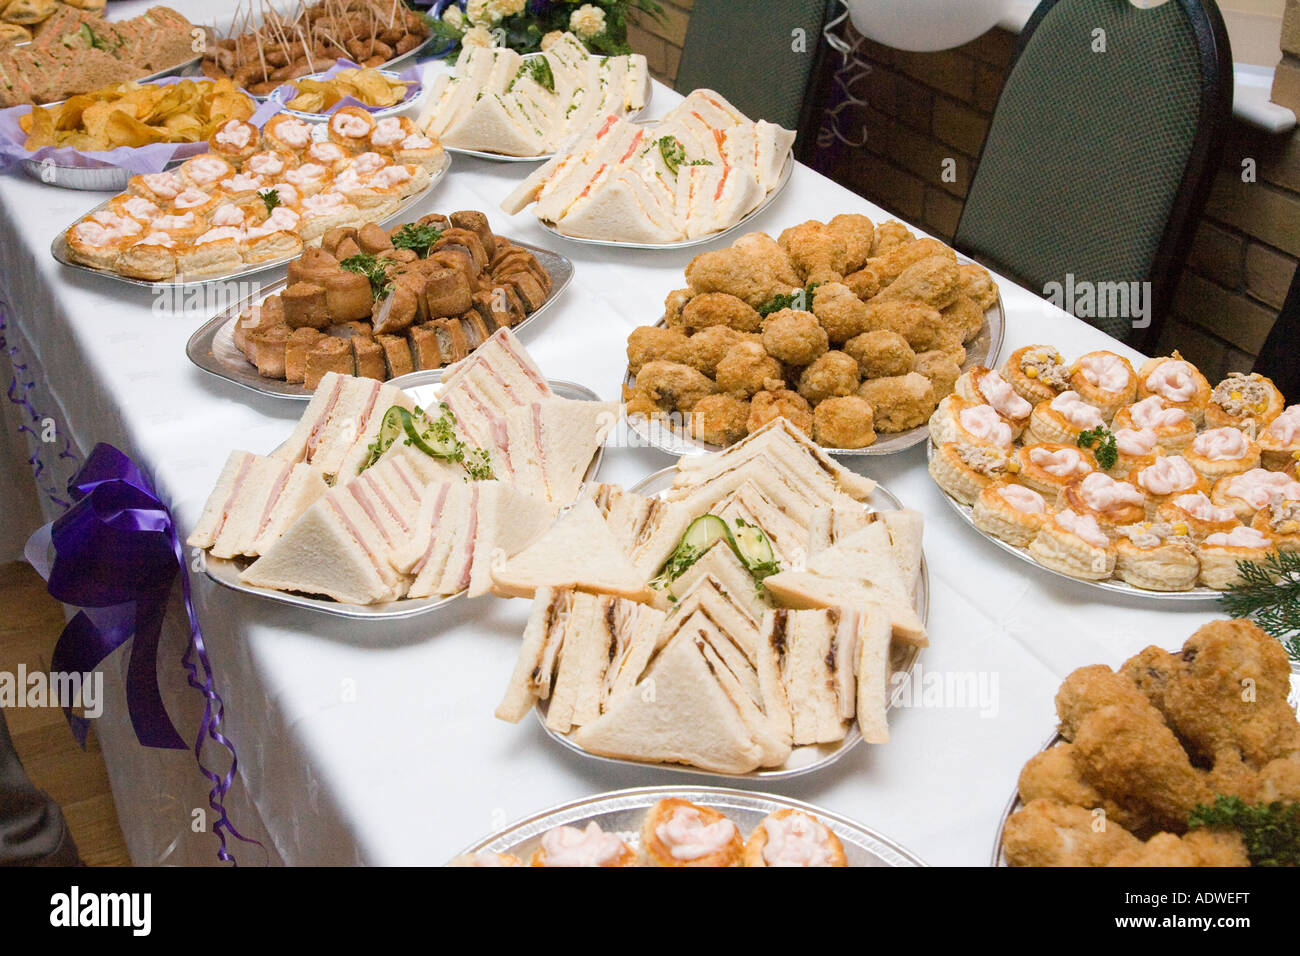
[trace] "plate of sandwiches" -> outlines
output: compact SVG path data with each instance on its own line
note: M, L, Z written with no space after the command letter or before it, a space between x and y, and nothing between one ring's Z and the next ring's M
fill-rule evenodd
M964 373L930 419L929 474L964 521L1003 550L1052 573L1105 591L1165 601L1214 601L1241 580L1239 562L1263 562L1280 549L1295 549L1300 541L1300 491L1294 454L1300 447L1300 406L1288 407L1274 383L1260 374L1232 373L1214 387L1179 353L1151 358L1136 369L1121 355L1098 349L1069 362L1051 345L1028 345L1012 353L998 371L978 366Z
M432 214L400 227L342 227L323 236L321 244L290 263L287 276L226 309L199 328L187 343L187 355L199 368L253 391L301 400L309 400L323 375L331 371L384 380L452 365L469 355L501 327L520 331L554 303L573 276L573 262L558 253L494 235L481 211L456 211L447 216Z
M592 758L695 773L768 779L799 775L829 766L861 740L885 744L893 673L910 670L927 639L928 584L921 544L923 520L870 480L838 465L782 418L717 456L686 459L633 489L596 483L535 542L491 569L494 592L533 600L517 664L495 716L516 723L533 711L552 740Z
M536 866L563 867L622 867L629 866L700 867L913 867L925 865L918 857L890 839L854 821L818 807L783 796L712 787L644 787L585 797L525 818L460 853L447 865L455 867Z
M406 213L446 175L451 159L437 142L418 134L405 116L375 120L364 109L346 107L332 116L325 141L315 140L311 125L283 113L272 117L262 128L232 119L208 136L209 151L189 159L174 169L131 177L127 190L99 205L54 238L50 253L62 264L144 287L182 287L253 274L291 261L333 229L385 223ZM389 123L397 123L403 138L375 137Z
M326 613L353 618L395 618L425 613L461 596L477 597L491 589L491 565L517 552L542 533L598 469L605 435L618 423L619 405L600 402L582 386L548 382L510 331L503 328L468 358L450 369L417 373L387 383L334 373L325 375L290 438L267 457L237 450L230 455L187 543L205 551L205 572L218 583L238 591Z
M571 33L563 33L540 53L522 54L507 48L463 48L452 69L438 72L429 81L431 90L417 121L418 129L443 142L447 149L465 155L505 162L533 162L548 159L593 123L610 116L635 117L648 103L652 88L644 55L602 56L589 54L581 41Z
M791 152L796 133L762 120L752 121L713 90L697 89L656 123L639 123L614 115L590 125L543 166L531 173L500 205L513 216L529 206L542 226L562 238L593 244L657 249L684 248L711 241L755 217L787 184L794 164Z

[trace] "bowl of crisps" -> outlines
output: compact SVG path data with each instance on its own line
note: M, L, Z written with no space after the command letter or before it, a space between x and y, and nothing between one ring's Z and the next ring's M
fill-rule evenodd
M421 85L413 70L407 74L373 68L336 67L330 71L301 77L284 84L271 93L269 98L282 104L284 111L308 121L322 121L338 109L349 106L358 106L378 117L394 114L408 108L421 93Z
M207 150L207 138L228 119L250 120L256 109L255 102L228 79L211 80L173 77L149 83L128 82L106 87L55 104L7 109L0 118L0 148L9 156L18 155L26 172L43 182L70 188L101 190L122 190L132 174L156 171Z

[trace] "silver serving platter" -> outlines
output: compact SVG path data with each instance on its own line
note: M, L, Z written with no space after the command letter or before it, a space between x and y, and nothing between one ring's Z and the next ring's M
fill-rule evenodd
M517 156L485 150L471 149L453 146L443 142L444 148L456 154L498 162L509 163L531 163L547 161L556 156L555 152L526 156ZM653 92L654 84L647 72L644 105L639 109L630 111L623 116L624 119L632 120L639 116L649 105ZM523 55L524 59L542 55L539 53L532 53ZM454 72L449 68L447 72Z
M840 839L849 867L916 867L927 866L919 857L880 833L840 815L788 797L715 787L645 787L594 795L529 816L462 851L458 857L483 851L514 854L525 863L540 844L541 837L548 831L562 825L579 826L594 821L606 832L615 832L634 849L639 849L639 830L646 811L661 799L678 798L722 812L747 837L770 813L784 809L796 809L816 818Z
M240 572L252 562L217 558L205 552L203 570L211 580L229 589L261 598L334 616L360 620L392 620L416 616L433 611L463 597L464 591L448 596L421 598L404 598L393 601L364 605L343 604L328 598L300 594L249 585L240 579ZM423 408L436 402L440 384L445 368L413 373L395 378L388 383L406 392ZM599 401L597 394L580 384L548 379L548 383L558 397L586 401ZM604 457L604 444L598 446L584 475L584 481L593 481L598 473Z
M696 439L675 419L667 421L638 416L629 420L629 425L638 436L651 445L671 454L679 456L704 454L725 450L723 446L709 444ZM1005 318L1000 292L997 301L986 313L983 327L978 336L966 344L966 360L960 369L964 372L976 365L996 366L1005 335ZM922 424L907 431L881 436L871 446L854 449L824 448L827 453L836 456L873 456L894 454L915 446L928 438L928 424ZM630 387L636 382L629 369L625 373L623 384ZM664 326L661 319L657 326ZM968 261L959 256L959 261Z
M426 52L439 38L432 35L424 40L421 44L406 53L399 55L380 65L377 69L396 72L416 60ZM249 94L254 100L260 103L270 99L270 94ZM335 64L331 63L331 67Z
M287 277L278 280L219 313L197 330L187 342L186 356L202 370L240 386L263 394L303 401L310 400L312 393L303 384L263 377L234 344L233 331L240 314L251 306L282 290L288 283ZM512 239L512 243L532 252L551 277L553 290L544 303L511 329L518 333L550 308L571 281L574 273L574 263L563 255ZM395 382L406 380L410 375L391 380Z
M235 272L186 280L153 281L134 278L110 271L97 269L72 261L68 256L65 234L68 229L88 216L105 208L115 197L111 197L85 213L56 234L50 246L51 256L62 265L130 285L152 289L190 289L217 282L230 282L285 265L300 256L301 252L253 264L245 264ZM441 165L430 173L430 184L423 190L405 197L392 213L375 222L381 226L392 223L408 213L436 188L446 174L451 164L451 157L444 152ZM307 246L319 245L319 238L306 243Z
M796 162L793 155L788 155L778 181L757 206L735 223L721 230L699 237L666 243L644 243L575 237L561 232L554 224L538 219L539 225L544 229L559 237L571 242L605 247L662 250L671 250L695 247L713 242L742 229L765 210L785 188L791 177Z
M415 105L423 94L423 88L420 81L416 80L413 85L413 91L400 102L391 106L377 109L364 108L376 120L399 114ZM282 104L280 112L311 123L327 123L334 114L310 112L290 108L286 105L291 96L285 99L271 95L266 98ZM303 80L311 80L324 81L328 79L323 72L302 77L286 82L291 85ZM393 82L400 82L400 72L383 68L379 73Z
M990 866L997 867L1010 867L1003 848L1003 837L1006 825L1011 815L1023 806L1018 790L1012 793L1000 818L993 845ZM1300 672L1296 669L1300 666L1292 663L1290 704L1300 713ZM1039 753L1065 741L1059 733L1054 733L1039 749Z
M539 700L534 708L534 712L545 733L554 740L571 751L601 762L660 769L695 775L732 779L785 779L824 769L837 761L862 740L856 722L851 722L845 737L839 742L795 747L785 765L775 768L765 768L742 774L732 774L708 770L682 764L658 763L601 756L587 752L567 736L554 731L546 725L547 702ZM628 490L634 493L660 497L672 487L674 479L679 473L675 465L647 476ZM891 645L890 661L891 677L898 672L911 674L921 649L913 645L896 642ZM923 555L915 600L916 608L923 623L928 621L929 605L928 568ZM902 510L902 504L892 493L878 484L868 503L869 511ZM891 697L886 710L892 709L904 688L900 684Z
M1175 601L1189 602L1217 600L1223 596L1224 592L1199 585L1188 590L1164 592L1140 588L1130 584L1117 577L1099 581L1076 578L1040 564L1029 552L1027 548L1018 547L986 533L974 524L973 507L963 504L950 496L940 488L941 495L954 511L978 534L1007 553L1011 554L1049 574L1068 581L1113 593L1163 601ZM927 462L931 459L935 451L934 442L927 442Z

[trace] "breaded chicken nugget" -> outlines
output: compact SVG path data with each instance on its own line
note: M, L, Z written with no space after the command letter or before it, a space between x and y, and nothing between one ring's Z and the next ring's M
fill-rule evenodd
M793 425L811 437L813 428L813 415L808 403L796 392L785 389L759 391L753 397L747 424L749 432L756 431L777 417L784 417Z
M798 274L785 251L776 240L766 233L756 231L743 235L733 243L733 248L754 261L760 263L780 280L794 287L800 284Z
M716 366L716 381L721 390L736 397L747 398L761 390L782 387L784 371L781 363L769 355L760 342L746 341L732 346Z
M845 213L834 216L826 225L827 230L843 242L845 249L845 274L860 269L871 255L875 232L874 224L866 215Z
M688 338L684 356L678 360L690 365L710 377L715 377L718 363L734 345L748 340L746 334L724 325L709 326Z
M1106 820L1098 821L1097 815L1081 807L1069 806L1050 800L1040 799L1029 802L1008 819L1003 834L1003 846L1009 863L1014 866L1102 866L1122 852L1140 848L1140 841L1116 822Z
M851 395L856 391L859 383L858 365L855 360L843 352L832 350L825 353L802 370L797 385L798 392L813 406L828 398Z
M843 280L843 284L860 299L865 302L869 300L877 294L881 288L879 277L873 270L865 268L849 274Z
M963 342L969 342L974 339L982 332L984 325L984 310L970 297L960 293L952 303L942 310L943 316L961 337Z
M871 406L864 400L854 395L827 398L816 405L813 414L813 438L822 447L851 449L867 447L875 442L877 437L873 425L873 414Z
M1125 850L1115 855L1107 865L1115 867L1167 867L1250 866L1249 859L1239 833L1222 833L1205 830L1196 830L1182 836L1167 832L1158 833L1138 847Z
M866 379L904 375L915 369L916 355L903 336L893 331L883 329L862 333L845 342L844 351L856 360L861 378Z
M1120 668L1120 673L1132 681L1147 698L1162 714L1166 714L1165 697L1169 683L1186 672L1186 662L1180 657L1154 645L1146 648L1126 661Z
M659 406L646 389L633 386L623 385L622 390L622 396L625 407L625 414L628 419L639 417L653 418L662 414L664 410Z
M1017 790L1023 803L1044 799L1092 810L1101 809L1105 814L1106 819L1127 828L1132 823L1132 817L1119 805L1100 794L1083 776L1082 768L1071 743L1063 742L1038 753L1026 763L1019 777Z
M1231 831L1220 831L1198 828L1185 834L1181 838L1184 846L1192 850L1197 860L1197 865L1207 867L1238 867L1251 865L1244 841L1240 833Z
M986 311L994 305L998 296L997 286L988 271L978 264L960 264L958 268L960 286L962 293L975 300L982 310Z
M946 351L961 346L960 336L949 325L938 310L923 303L875 298L866 304L871 331L881 329L897 332L903 336L915 351L941 350Z
M786 252L804 284L838 282L846 272L847 251L843 240L826 228L822 222L810 220L785 230L778 236L778 244Z
M954 352L938 350L928 350L917 354L912 370L929 378L935 390L936 400L941 401L954 391L955 383L961 372L961 364L954 356ZM964 359L964 348L960 351Z
M1055 706L1059 720L1058 731L1067 740L1073 740L1080 724L1091 712L1104 706L1115 705L1140 707L1148 702L1132 681L1116 673L1104 665L1090 665L1072 671L1062 683L1055 697Z
M813 293L812 311L825 330L831 343L840 344L870 329L868 308L851 289L839 282L828 282L817 287Z
M763 319L756 310L736 296L724 293L704 293L693 298L682 310L681 323L688 334L715 326L724 326L743 332L759 332Z
M901 432L925 423L937 406L932 383L922 375L911 371L905 375L880 378L863 382L857 394L873 407L875 429L879 432L890 433Z
M898 246L913 242L916 237L904 224L896 220L889 220L876 227L869 257L877 257L885 254Z
M689 341L684 333L675 329L650 326L644 326L634 329L629 335L627 345L628 366L632 374L636 375L647 362L654 361L681 362L686 359Z
M1260 774L1245 763L1235 749L1223 750L1215 756L1213 765L1206 776L1207 783L1212 793L1236 796L1253 803L1260 788Z
M728 446L744 438L748 433L747 423L750 413L750 402L725 394L718 394L701 397L689 415L690 433L698 440L715 445Z
M879 289L883 289L894 281L908 268L924 259L936 256L948 258L955 264L955 254L951 248L936 240L927 237L898 245L881 254L868 259L860 272L870 272L875 278Z
M664 308L664 324L669 328L681 329L681 315L684 308L695 294L689 289L678 289L669 293L665 299Z
M801 366L809 364L829 349L829 338L813 313L788 309L782 309L764 319L762 334L764 347L770 355L788 365Z
M751 243L750 250L740 248L739 243L731 248L707 252L697 256L686 267L685 274L690 289L696 294L720 292L736 296L755 308L782 294L787 294L801 284L784 253L770 237L763 237L771 243L770 248L759 242Z
M876 300L918 301L940 310L951 304L959 294L957 266L954 259L940 255L932 255L908 266L891 282L877 294Z
M652 361L644 365L636 377L636 387L643 390L659 408L673 411L690 412L701 398L717 392L719 388L713 381L696 369L684 364L662 361Z
M1258 772L1255 799L1262 802L1289 801L1300 801L1300 757L1289 756L1270 761Z

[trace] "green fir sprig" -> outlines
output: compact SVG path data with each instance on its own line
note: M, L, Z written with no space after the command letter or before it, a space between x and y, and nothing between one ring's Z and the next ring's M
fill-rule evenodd
M1278 551L1269 554L1262 562L1239 561L1237 565L1241 579L1226 590L1220 600L1221 608L1232 617L1249 619L1282 643L1292 661L1300 663L1300 552Z

